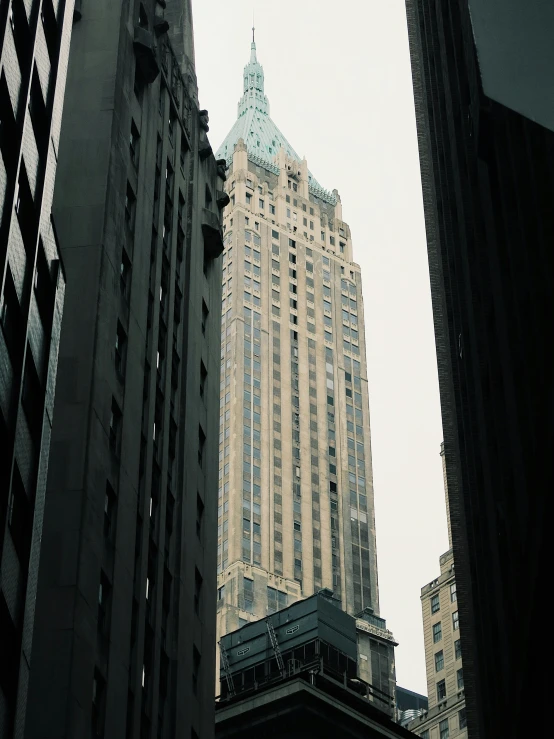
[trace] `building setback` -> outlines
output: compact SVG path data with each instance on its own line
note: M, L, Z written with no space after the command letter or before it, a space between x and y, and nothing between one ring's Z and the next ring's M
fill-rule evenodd
M183 50L178 59L169 42L162 4L151 0L82 0L74 26L54 206L69 286L60 345L60 357L36 614L36 620L26 737L185 738L214 736L213 679L215 644L217 439L222 237L219 212L227 200L222 192L224 168L216 165L207 137L207 113L198 109L194 62ZM181 2L183 34L192 39L190 3Z
M270 117L263 72L252 41L250 61L245 67L237 120L217 153L229 166L226 189L232 201L224 213L224 240L219 460L218 565L218 637L325 588L331 589L345 611L354 616L364 609L378 617L379 608L361 268L354 262L350 229L343 219L339 194L322 188ZM394 671L392 646L388 652L389 671Z
M315 739L338 736L348 739L377 739L381 737L414 737L411 733L392 721L379 707L386 698L379 690L365 682L358 674L357 620L341 610L339 601L332 597L331 591L323 590L318 593L261 620L246 625L236 631L222 637L221 699L216 706L216 737L281 737L288 739Z
M550 358L554 286L554 99L552 92L554 5L548 0L523 3L512 0L457 0L445 3L428 0L406 0L439 375L450 514L463 651L468 735L473 738L534 736L543 731L544 717L530 705L529 675L534 686L549 682L551 661L537 646L538 625L545 622L539 583L548 581L546 548L549 520L544 499L554 488L552 461L554 393Z
M20 736L25 718L32 643L35 604L60 334L65 288L65 277L51 213L73 8L73 0L1 0L0 13L0 737Z

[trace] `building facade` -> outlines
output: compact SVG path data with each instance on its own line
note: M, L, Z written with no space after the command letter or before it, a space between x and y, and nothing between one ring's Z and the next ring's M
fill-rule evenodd
M553 383L549 357L554 275L554 100L552 89L554 6L549 0L521 3L516 0L458 0L442 4L433 0L406 0L437 354L452 538L464 656L464 677L468 730L471 738L530 736L542 732L544 718L529 707L530 687L513 675L533 675L534 685L549 681L550 659L536 658L536 630L545 618L536 585L547 580L549 520L545 502L554 486L553 467L551 463Z
M213 672L215 663L217 446L222 231L219 213L226 201L223 191L224 167L216 165L207 136L207 112L199 110L193 60L174 54L168 38L169 24L156 0L82 0L73 33L54 207L69 287L62 331L38 590L29 699L34 709L28 716L25 737L188 738L213 736ZM181 3L186 18L190 20L190 3ZM190 23L182 32L192 38Z
M450 549L440 557L440 575L422 588L421 595L428 698L428 708L406 726L423 739L467 739L467 725L458 602L450 521L447 516ZM448 488L446 480L446 472L444 444L441 444L441 452L446 503L448 509Z
M379 613L362 285L359 266L354 263L350 230L343 220L339 194L322 188L271 119L264 89L264 74L252 42L250 61L244 69L244 93L238 105L238 119L216 155L229 163L227 189L231 202L224 214L225 244L223 274L218 539L218 636L231 632L248 621L258 619L320 589L330 588L350 615L368 608Z
M0 9L0 503L0 736L20 736L25 719L33 634L34 612L57 369L60 330L65 292L65 276L51 213L74 0L3 0Z

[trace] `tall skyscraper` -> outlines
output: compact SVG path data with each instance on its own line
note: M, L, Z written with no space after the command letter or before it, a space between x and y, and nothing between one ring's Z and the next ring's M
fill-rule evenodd
M551 659L541 656L535 636L545 618L539 583L549 581L547 542L550 536L546 499L554 488L554 468L552 464L554 392L550 357L554 286L554 98L552 91L554 4L549 0L451 0L406 0L438 365L452 538L462 638L468 734L474 739L541 735L545 717L531 707L528 681L514 676L532 676L534 686L549 683Z
M338 191L329 192L320 185L270 117L263 72L252 41L250 59L244 70L243 95L238 105L238 118L216 155L228 163L227 189L231 202L224 214L225 244L223 274L218 539L218 635L226 634L250 620L258 619L322 588L330 588L351 616L367 608L378 617L379 610L363 304L360 268L354 263L350 229L343 219Z
M448 517L448 526L449 550L440 557L440 575L422 588L421 592L428 698L428 708L406 726L423 739L465 739L467 735L467 726L462 658L462 640L459 621L458 599L450 522ZM445 486L445 497L448 508L448 491L446 477L444 443L441 448Z
M0 737L21 736L26 712L36 593L58 357L60 329L64 301L65 277L51 214L74 0L2 0L0 7Z
M189 2L182 0L180 34L188 39L179 58L172 50L162 6L154 0L82 0L73 33L54 207L68 283L61 343L36 612L26 738L99 736L108 739L169 739L214 736L213 684L215 666L217 445L222 232L219 211L227 201L223 191L224 168L216 164L207 137L207 113L198 109L193 60L185 56L192 43Z

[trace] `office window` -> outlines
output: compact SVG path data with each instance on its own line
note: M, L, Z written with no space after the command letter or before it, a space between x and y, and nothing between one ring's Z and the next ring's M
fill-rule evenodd
M443 719L439 724L439 733L440 739L448 739L449 737L449 724L448 719Z
M202 500L199 494L197 494L197 502L196 525L196 532L197 536L201 541L202 535L202 529L204 509L204 505Z
M437 672L443 669L444 667L444 657L443 652L442 650L436 653L435 654L435 671Z
M461 668L459 669L458 669L456 674L457 676L457 686L459 690L463 689L464 687L463 673L463 669Z
M134 121L131 122L130 143L130 154L131 160L135 168L139 167L138 166L139 154L139 142L140 136L138 130Z
M445 680L443 679L438 682L436 688L437 686L437 700L439 701L443 700L446 696L446 687Z
M450 596L451 602L456 602L457 600L457 593L456 584L455 582L450 585Z
M121 377L123 377L125 368L126 346L127 338L124 330L120 322L118 321L116 334L115 347L115 366L117 374Z
M461 658L462 654L461 647L461 642L459 639L454 642L455 658L456 659L457 659Z
M112 397L112 402L110 420L109 440L111 449L115 454L119 454L121 430L122 414L116 401Z
M193 664L192 681L193 691L196 696L198 689L198 683L200 671L201 661L201 655L199 651L195 645L193 648Z
M458 712L459 725L459 728L462 729L467 728L466 708L462 709Z
M259 208L262 209L264 208L264 200L260 198L259 201Z
M125 200L125 220L130 230L134 229L136 199L136 197L129 182L127 185Z
M201 598L202 591L203 579L200 573L196 567L195 569L195 580L194 603L194 608L196 613L199 614L200 610Z
M439 594L436 594L431 597L431 613L433 614L439 611L440 609L440 598Z
M459 629L459 615L458 611L457 611L452 614L452 620L453 630L455 631Z
M203 467L206 438L205 434L201 426L199 426L198 433L198 463L201 468Z
M251 194L247 192L246 195L246 202L247 204L251 204L252 199L252 195Z
M106 484L104 507L104 536L107 540L111 539L114 530L114 526L116 506L116 496L114 490L108 481Z
M438 622L433 625L432 629L433 635L433 642L436 643L442 639L442 631L441 622Z

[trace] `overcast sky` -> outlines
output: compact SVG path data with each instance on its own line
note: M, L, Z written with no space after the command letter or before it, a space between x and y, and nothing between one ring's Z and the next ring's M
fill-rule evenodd
M253 7L255 11L257 54L265 73L265 88L272 118L300 156L306 156L310 170L325 189L337 188L342 199L344 220L351 226L355 260L361 265L365 311L381 613L400 644L396 651L397 682L402 686L426 694L426 683L420 598L420 588L439 575L439 557L448 547L440 451L442 436L430 294L404 0L193 0L197 73L201 106L209 110L211 143L215 151L236 119L237 103L242 93L242 71L249 58Z

